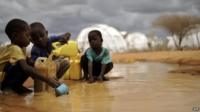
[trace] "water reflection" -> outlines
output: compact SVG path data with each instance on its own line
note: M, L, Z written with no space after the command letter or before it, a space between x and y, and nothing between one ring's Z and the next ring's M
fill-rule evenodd
M167 72L178 67L177 65L158 63L151 63L147 62L145 63L137 62L132 64L116 64L113 70L109 75L111 80L103 83L98 82L91 84L85 82L73 81L66 81L70 88L70 94L59 97L54 96L54 91L46 92L35 94L30 94L26 96L19 96L15 94L0 95L0 112L23 112L21 111L28 112L134 112L132 111L138 112L143 111L152 112L156 112L160 111L165 112L192 112L192 107L200 107L200 83L199 85L200 76L194 76L189 74L173 73Z
M196 106L200 107L200 87L199 83L200 77L198 76L193 76L189 74L180 74L172 73L167 72L179 67L176 65L157 63L138 63L140 62L132 64L126 65L117 65L117 72L121 72L121 75L125 76L123 80L119 83L113 80L110 85L112 89L114 96L118 96L113 103L113 112L125 111L128 112L137 111L135 112L141 111L156 112L160 111L165 112L185 112L192 111L192 108ZM114 108L120 105L121 104L121 108ZM123 101L124 103L119 103Z

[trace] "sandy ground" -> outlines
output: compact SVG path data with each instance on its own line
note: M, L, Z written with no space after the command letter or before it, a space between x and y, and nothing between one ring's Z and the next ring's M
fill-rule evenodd
M112 54L112 56L114 63L132 63L138 61L156 61L170 63L179 64L180 66L185 65L187 65L187 67L179 67L181 68L174 71L170 71L173 72L190 73L195 75L199 74L200 76L200 50L192 50L190 51L163 51L151 52L147 52L129 53L124 53Z

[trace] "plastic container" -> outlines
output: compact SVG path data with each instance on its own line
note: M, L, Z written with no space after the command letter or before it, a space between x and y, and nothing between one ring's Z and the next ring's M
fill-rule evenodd
M55 77L56 75L56 65L50 58L40 57L35 61L35 65L34 66L37 71L41 74L46 76L47 77ZM34 82L34 92L39 92L46 91L50 89L48 85L44 82L37 79L35 79Z
M53 54L57 56L62 56L69 57L70 63L70 68L66 71L64 75L64 79L70 80L69 79L75 80L79 80L80 79L82 74L81 71L80 62L80 58L78 48L77 42L72 40L70 40L69 39L68 44L65 44L61 46L60 45L58 42L53 43L54 48L55 48L57 49L53 50Z
M75 80L80 80L82 75L81 70L80 61L80 57L78 56L76 57L72 57L70 61L71 61L69 72L70 76L69 74L70 79Z
M45 64L47 58L41 57L37 58L37 60L35 62L34 68L35 66L35 68L39 73L45 75L46 77L48 73L48 69L46 65ZM34 92L41 92L45 90L45 83L44 83L41 81L37 79L35 79L34 82Z
M0 85L1 83L2 82L4 78L4 75L1 71L0 74Z
M62 84L55 89L56 96L60 96L66 94L68 94L69 90L68 86L64 84Z
M62 47L59 47L54 50L51 52L56 56L62 56L60 54Z
M82 75L80 63L80 56L78 55L74 57L70 57L70 66L66 73L64 75L64 79L76 80L80 80Z
M4 73L0 72L0 87L1 89L1 84L4 78ZM1 95L1 91L0 89L0 93Z
M52 45L54 49L56 49L62 46L60 42L54 42Z
M69 71L70 67L64 74L64 79L66 80L70 80L70 76Z
M77 55L78 53L78 46L76 42L77 41L69 40L68 43L61 46L56 46L57 45L59 44L57 43L53 43L53 46L55 46L54 48L55 48L57 49L53 50L53 52L56 56L57 55L68 57L73 57Z

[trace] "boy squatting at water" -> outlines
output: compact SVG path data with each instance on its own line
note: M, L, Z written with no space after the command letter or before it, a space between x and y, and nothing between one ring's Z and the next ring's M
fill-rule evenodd
M31 57L34 62L38 57L48 57L51 53L53 49L52 43L55 42L59 41L62 44L67 43L69 39L71 34L70 33L66 33L62 35L56 36L52 36L48 38L48 32L43 24L39 22L35 22L30 25L31 29L31 42L34 44L31 50ZM56 62L57 66L57 79L61 78L69 67L69 62L62 57L55 57L52 59Z
M110 71L113 67L113 64L107 48L102 47L103 40L101 32L97 30L92 30L94 31L90 31L88 35L88 39L90 46L91 47L87 49L85 53L81 58L81 66L83 70L84 74L83 80L84 79L89 80L89 83L91 83L97 80L103 81L104 80L108 80L104 75Z
M53 78L48 78L41 74L33 68L30 64L28 60L29 60L26 56L25 47L29 46L30 40L30 28L28 24L24 20L18 19L11 19L6 26L5 31L11 42L11 44L6 46L5 48L1 50L0 55L0 71L3 71L4 77L1 84L1 90L11 89L12 90L19 94L23 94L32 92L31 90L23 86L23 84L27 79L30 75L33 79L38 79L45 82L52 87L55 88L59 87L62 84Z

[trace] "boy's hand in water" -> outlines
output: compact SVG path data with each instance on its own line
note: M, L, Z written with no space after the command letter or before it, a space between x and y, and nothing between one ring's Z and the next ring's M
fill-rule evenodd
M54 78L49 78L48 83L50 85L54 88L57 88L60 84L60 82L59 82Z

